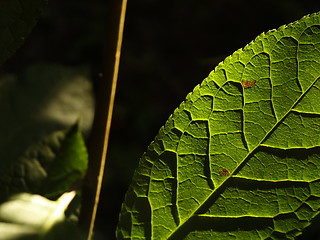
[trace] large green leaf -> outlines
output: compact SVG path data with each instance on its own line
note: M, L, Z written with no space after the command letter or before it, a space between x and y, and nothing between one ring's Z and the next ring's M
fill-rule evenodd
M32 29L36 23L43 9L47 2L47 0L1 0L0 3L0 65L8 58L21 46Z
M237 51L222 63L193 91L173 114L166 123L141 159L122 207L117 233L118 239L288 239L292 239L311 223L312 219L319 213L320 205L320 103L319 99L320 89L320 13L318 13L303 18L296 22L262 34L244 48Z

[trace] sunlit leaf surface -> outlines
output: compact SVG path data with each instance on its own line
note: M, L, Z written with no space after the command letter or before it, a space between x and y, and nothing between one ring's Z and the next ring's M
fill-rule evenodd
M239 50L219 64L213 72L187 96L186 100L175 110L141 159L123 204L117 231L117 239L292 239L301 233L318 213L320 206L320 103L320 17L319 13L302 18L296 22L262 34L244 48Z

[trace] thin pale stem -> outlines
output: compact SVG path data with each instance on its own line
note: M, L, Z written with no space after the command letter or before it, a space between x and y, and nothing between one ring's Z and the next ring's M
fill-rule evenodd
M122 42L127 0L114 0L114 8L111 9L115 16L111 21L108 37L109 43L107 47L106 62L106 69L101 82L98 87L96 109L94 122L90 140L89 143L89 162L88 169L83 188L82 207L79 222L81 228L87 236L87 240L91 240L93 235L93 231L99 200L105 165L110 132L115 95L119 69Z

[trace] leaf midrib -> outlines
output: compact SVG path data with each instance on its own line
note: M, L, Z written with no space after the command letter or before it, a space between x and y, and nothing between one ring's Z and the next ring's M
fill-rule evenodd
M169 239L186 223L194 216L196 215L196 214L209 199L211 199L214 194L232 177L234 173L240 171L243 166L248 160L251 155L255 152L257 148L261 146L262 142L264 142L270 135L274 130L288 115L293 109L307 93L314 85L319 79L319 77L317 77L310 85L296 100L289 109L274 125L266 134L255 147L248 151L247 155L246 155L238 166L232 171L230 171L230 176L228 177L218 185L216 187L208 197L190 214L188 218L184 218L187 219L181 223L177 228L168 235L167 239ZM219 92L222 87L222 85L218 90L217 92ZM211 181L213 182L213 180L211 177ZM225 81L227 82L225 83L229 82L231 81ZM212 110L211 114L214 111Z

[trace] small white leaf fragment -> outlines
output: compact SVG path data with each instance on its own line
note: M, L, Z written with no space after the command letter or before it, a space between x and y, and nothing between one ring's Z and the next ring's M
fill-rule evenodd
M57 201L53 201L38 195L23 193L16 195L6 202L0 205L0 231L1 233L0 240L16 239L16 237L21 236L33 235L38 236L43 236L49 232L56 223L62 222L65 218L64 212L75 196L76 192L72 191L63 194Z

